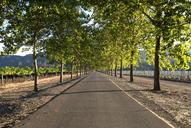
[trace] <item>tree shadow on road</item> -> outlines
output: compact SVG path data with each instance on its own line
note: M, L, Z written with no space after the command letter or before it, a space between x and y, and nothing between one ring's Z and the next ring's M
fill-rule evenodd
M55 88L59 86L64 86L64 85L73 81L77 79L79 79L79 77L69 80L67 80L62 83L58 83L54 84L51 85L40 89L39 92L30 91L26 91L27 95L26 95L19 97L20 100L24 99L28 98L27 99L36 97L46 95L48 96L48 94L43 94L41 93L45 92L50 89ZM21 92L16 92L19 93ZM54 95L55 97L55 94Z
M84 91L70 92L63 92L62 94L66 95L69 94L81 94L94 93L105 93L118 92L122 92L122 90L87 90L89 91Z
M134 90L136 89L124 90L116 89L114 90L89 90L83 91L69 92L65 92L61 94L81 94L85 93L83 94L90 93L107 93L120 92L124 92L122 91L129 92L144 92L142 91L150 92L157 92L155 91L151 89L146 89ZM156 93L163 93L166 91L162 92L161 91L159 92Z

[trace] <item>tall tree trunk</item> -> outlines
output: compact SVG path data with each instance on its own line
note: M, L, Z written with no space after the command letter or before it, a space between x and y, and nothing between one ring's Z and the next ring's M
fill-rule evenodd
M131 57L130 62L131 60L130 65L130 82L133 82L133 62L134 54L134 50L132 50L131 53Z
M38 92L38 70L37 59L36 46L36 40L33 45L33 59L34 73L34 91L37 92Z
M113 69L111 67L111 76L113 76Z
M77 78L79 76L79 72L78 68L79 70L78 65L76 69L77 71Z
M73 79L73 64L71 62L71 79Z
M60 83L63 83L63 60L61 60L60 65Z
M5 75L5 81L4 79L5 82L3 83L7 83L8 82L7 75Z
M133 76L133 64L131 62L130 67L130 82L133 82L134 81Z
M159 91L160 89L160 76L159 61L159 57L160 45L160 41L161 37L160 36L156 36L156 42L155 46L156 44L155 49L155 61L154 76L154 90L155 90Z
M86 68L85 65L83 71L84 69L84 75L86 75Z
M1 83L3 86L4 82L4 77L2 73L1 75Z
M85 75L87 75L87 66L85 66L84 69Z
M121 57L120 64L120 78L122 78L122 76L123 74L122 75L123 71L122 73L123 67L123 61Z
M80 78L82 75L82 68L80 63Z
M117 63L115 66L115 77L117 77Z

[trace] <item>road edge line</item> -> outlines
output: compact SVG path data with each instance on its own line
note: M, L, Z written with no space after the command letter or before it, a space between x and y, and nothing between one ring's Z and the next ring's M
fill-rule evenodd
M125 93L125 94L136 102L150 112L164 122L172 128L177 128L174 126L168 121L162 117L161 117L153 111L151 110L140 102L129 94L125 91L117 84L112 80L109 78L108 78L111 82L121 90L123 90L121 91Z

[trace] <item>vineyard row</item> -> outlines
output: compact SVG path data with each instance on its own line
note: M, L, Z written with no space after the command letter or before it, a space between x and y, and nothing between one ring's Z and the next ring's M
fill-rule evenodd
M20 68L18 67L1 67L0 70L0 76L1 82L0 84L2 85L6 83L18 82L22 82L28 80L33 80L34 76L33 75L33 71L31 67ZM38 70L39 77L42 78L46 77L55 76L58 74L59 74L59 68L55 67L40 67ZM66 71L63 73L67 73Z

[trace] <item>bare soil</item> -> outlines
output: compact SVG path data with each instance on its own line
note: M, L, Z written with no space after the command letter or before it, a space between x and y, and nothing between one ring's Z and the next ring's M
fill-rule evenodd
M154 91L152 90L153 86L153 78L134 77L134 81L133 83L129 82L129 77L124 75L122 79L114 77L108 76L122 88L131 95L146 106L165 119L176 127L181 128L191 128L191 83L174 82L172 81L161 80L161 91Z

